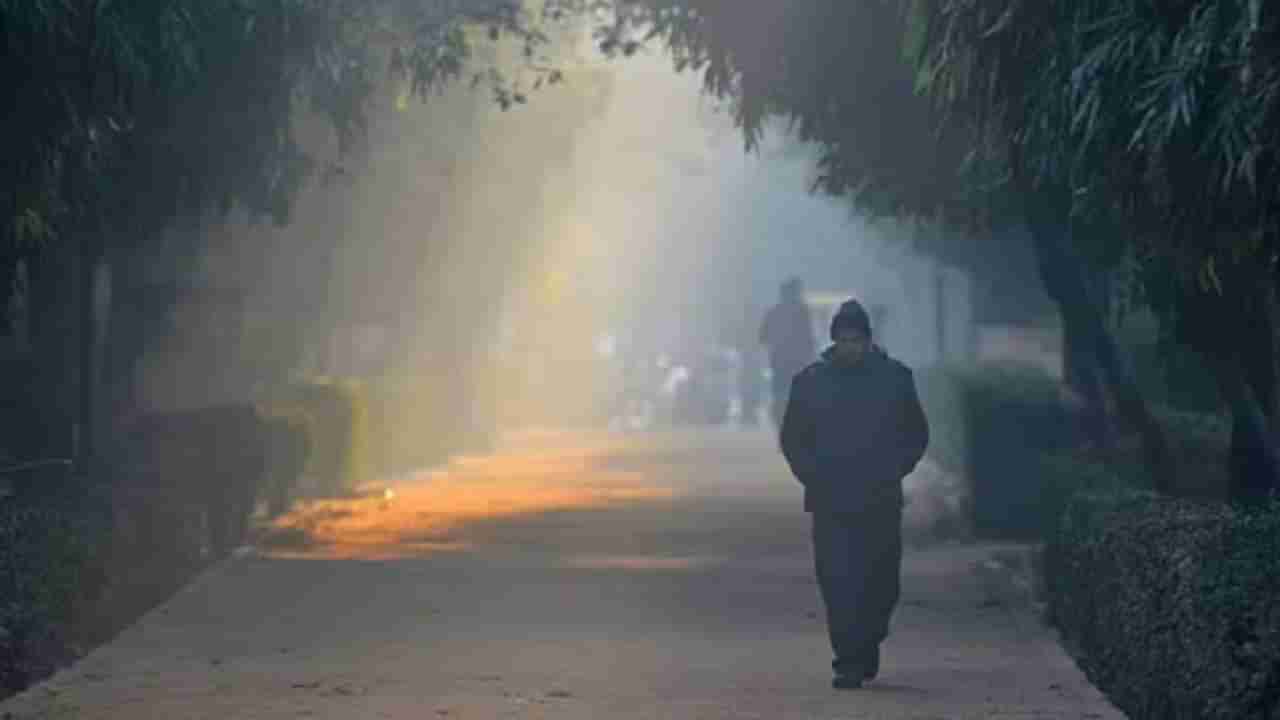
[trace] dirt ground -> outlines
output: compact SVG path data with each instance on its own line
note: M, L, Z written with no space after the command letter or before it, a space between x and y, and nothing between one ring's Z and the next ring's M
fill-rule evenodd
M1018 549L972 544L937 545L910 550L904 563L904 595L885 649L882 677L858 692L830 689L829 657L800 494L763 431L611 435L547 431L516 436L493 456L462 459L444 470L389 480L355 501L310 504L285 518L253 547L215 568L81 662L0 706L0 718L206 719L657 718L761 718L765 719L1114 718L1122 717L1091 687L1036 617L1018 585L991 571L991 559Z

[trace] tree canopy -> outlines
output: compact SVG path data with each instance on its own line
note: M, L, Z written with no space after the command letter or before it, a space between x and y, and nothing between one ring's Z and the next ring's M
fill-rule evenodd
M144 242L176 218L237 208L286 221L298 186L317 169L296 140L293 119L302 107L326 116L343 147L360 134L365 104L384 71L401 74L418 97L464 74L473 41L510 35L523 42L527 73L512 80L493 69L472 74L503 108L524 103L529 92L562 76L539 49L547 40L537 21L585 14L598 19L600 48L626 56L650 40L669 48L676 69L701 72L707 91L731 100L748 148L775 117L823 148L814 188L851 198L863 211L879 216L925 218L968 230L969 238L993 237L981 229L1017 222L1030 226L1046 289L1059 303L1065 322L1138 425L1152 428L1102 322L1103 272L1125 281L1165 319L1165 328L1209 358L1236 418L1277 417L1275 323L1280 66L1280 13L1259 0L1191 0L1175 3L1087 0L796 0L784 3L694 0L191 0L39 2L0 0L0 72L13 95L3 153L0 243L7 260L80 237L83 253ZM1253 421L1255 445L1268 435Z
M256 214L284 219L299 182L312 169L297 143L291 122L302 107L325 115L344 146L360 131L366 99L385 71L405 75L413 92L423 97L462 72L473 42L467 28L483 28L491 39L502 33L519 35L536 82L559 79L554 68L537 65L539 45L547 40L522 4L508 0L283 0L191 0L35 2L7 0L0 2L0 71L12 95L4 146L4 237L9 247L28 247L53 237L68 216L95 208L124 214L135 231L179 212L243 206ZM527 89L492 70L472 78L474 84L487 83L500 104L522 102ZM550 4L543 10L548 16L559 11Z
M65 426L74 420L94 426L92 347L94 268L103 262L112 269L112 302L130 310L118 316L113 306L105 382L127 381L141 352L167 312L202 244L197 231L165 235L169 229L215 224L236 208L253 218L288 222L298 190L309 180L338 172L333 158L309 154L298 138L300 116L321 116L343 150L360 137L372 92L390 77L404 80L410 94L424 98L465 71L502 106L520 103L533 84L560 79L541 53L547 39L539 28L556 7L530 8L514 0L70 0L59 2L0 0L0 73L10 93L0 183L0 284L8 293L19 264L27 264L34 353L22 360L40 380L18 379L48 430L32 433L66 438ZM475 46L513 35L524 48L525 68L510 76L471 57ZM181 260L158 285L143 270L158 254ZM66 452L60 446L31 452Z
M1195 0L1181 3L988 0L803 0L783 4L696 0L631 0L604 37L613 48L657 37L673 48L676 66L701 70L708 92L733 98L748 145L756 138L764 117L788 117L803 136L825 147L818 187L851 195L865 211L934 218L978 228L1012 220L1030 225L1047 290L1058 300L1069 334L1077 336L1154 448L1161 442L1102 322L1100 307L1109 291L1099 270L1125 282L1166 319L1164 326L1210 359L1236 418L1275 414L1273 325L1239 321L1263 311L1272 318L1276 260L1274 221L1276 185L1277 14L1256 0Z

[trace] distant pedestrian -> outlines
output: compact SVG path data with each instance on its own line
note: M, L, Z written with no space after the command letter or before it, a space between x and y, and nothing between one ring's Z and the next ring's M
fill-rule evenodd
M767 347L772 376L772 395L771 412L776 426L781 427L783 412L786 407L793 377L816 358L816 343L813 336L812 317L810 311L803 298L803 284L799 278L791 278L781 286L779 302L766 313L759 335L760 342Z
M793 473L805 488L804 509L812 514L815 562L833 652L834 688L852 689L875 677L880 667L880 643L887 637L890 618L898 600L901 557L902 479L914 469L927 447L929 432L911 371L873 344L870 320L861 305L851 299L840 307L831 324L832 347L795 377L781 427L781 448Z

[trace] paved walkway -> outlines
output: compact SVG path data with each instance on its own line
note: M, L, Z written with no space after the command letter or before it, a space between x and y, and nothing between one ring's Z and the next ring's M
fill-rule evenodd
M828 655L800 498L763 434L596 436L545 433L524 436L493 457L464 460L445 472L398 480L358 501L311 506L293 515L265 539L262 548L223 563L76 666L1 705L2 718L206 719L689 718L835 719L840 718L1120 718L1086 681L1034 617L975 570L994 550L983 546L954 546L912 551L904 564L904 599L886 647L882 678L859 692L830 690Z

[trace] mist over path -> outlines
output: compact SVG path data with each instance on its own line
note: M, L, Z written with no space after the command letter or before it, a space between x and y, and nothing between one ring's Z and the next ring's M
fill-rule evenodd
M886 651L882 678L858 693L831 691L826 640L798 486L788 477L767 433L723 432L615 435L545 431L514 437L492 456L461 459L445 470L390 481L359 500L300 508L259 548L216 567L79 664L0 706L0 718L30 718L343 718L1120 718L1090 686L1028 609L994 595L975 568L994 551L988 546L944 546L907 553L903 598Z

